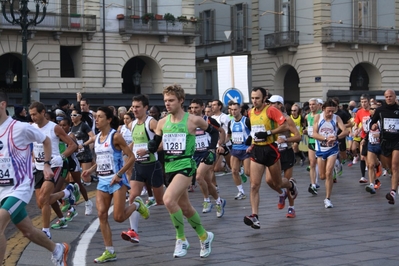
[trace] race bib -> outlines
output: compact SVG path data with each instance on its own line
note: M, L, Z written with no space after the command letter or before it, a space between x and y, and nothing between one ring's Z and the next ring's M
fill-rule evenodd
M10 157L6 157L4 158L0 158L0 186L13 186L14 184L14 179L11 177L10 172L12 168L11 162L11 158Z
M254 142L261 142L266 140L264 139L259 139L255 137L255 133L260 132L266 132L265 126L263 125L253 125L255 126L251 126L251 135L253 138Z
M395 133L398 132L399 128L399 119L395 118L384 118L383 123L383 129L386 131Z
M45 159L43 144L39 144L35 143L33 149L34 154L35 158L35 161L39 163L44 163Z
M138 150L143 149L147 150L148 148L148 144L146 143L138 143L140 144L135 143L133 146L133 152L136 158L136 161L142 162L144 161L148 161L150 160L150 156L151 155L147 154L143 156L139 156L137 153Z
M308 135L309 137L313 137L313 126L309 126L307 127Z
M170 155L180 155L184 153L186 149L186 133L167 133L163 135L163 148L165 152L165 154Z
M205 134L201 135L197 135L196 138L196 150L198 151L202 151L207 150L207 149L209 145L208 136Z
M232 132L232 142L235 144L243 144L244 142L244 136L243 132Z
M380 131L370 131L369 134L369 140L370 144L379 144L380 142Z
M98 175L102 176L106 176L113 175L114 173L114 165L113 156L110 154L106 153L104 154L97 154L96 160L97 166L97 171Z
M79 151L76 153L78 153L84 152L83 142L84 144L83 140L77 140L78 147L80 145L82 145L82 148L77 150Z

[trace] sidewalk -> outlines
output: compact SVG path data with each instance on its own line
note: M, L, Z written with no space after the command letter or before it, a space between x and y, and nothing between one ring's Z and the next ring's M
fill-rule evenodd
M146 221L140 220L139 228L140 244L133 244L121 239L120 232L129 228L128 220L121 224L115 223L111 213L110 220L114 244L118 260L105 265L241 265L397 265L397 246L399 233L396 229L399 216L399 205L388 205L385 195L390 189L390 180L388 176L381 178L382 186L374 196L366 192L364 183L359 185L360 171L358 164L350 168L345 165L343 175L334 186L331 200L334 205L332 209L324 209L324 182L320 182L319 196L313 196L307 192L309 177L305 167L295 166L294 173L298 185L299 195L295 203L296 219L286 219L288 200L283 210L277 210L277 194L268 187L264 180L260 192L259 218L262 229L256 230L243 224L243 216L251 214L249 198L249 182L243 185L248 199L238 201L233 199L237 192L230 174L217 178L220 189L220 196L227 200L225 215L221 218L216 218L216 210L206 214L202 213L202 195L197 187L194 193L190 193L190 200L199 213L205 228L215 234L211 256L203 259L199 258L200 246L198 237L186 221L185 226L186 236L191 245L186 257L177 259L173 258L175 239L175 231L168 214L164 206L151 207L151 217ZM52 230L53 240L57 242L64 241L71 244L71 250L68 261L71 266L75 255L80 256L83 250L76 250L82 233L96 220L96 215L84 217L84 203L78 206L79 215L63 230ZM24 251L17 265L52 265L49 259L50 255L47 251L31 243ZM104 246L100 230L96 229L93 239L89 239L85 261L80 261L74 265L97 265L92 261L103 253Z

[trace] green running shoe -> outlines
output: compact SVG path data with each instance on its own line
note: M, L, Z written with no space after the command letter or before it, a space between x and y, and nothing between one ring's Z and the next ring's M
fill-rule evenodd
M95 259L94 260L95 263L103 263L111 261L116 261L117 259L115 251L112 255L108 250L105 250L103 254L99 257Z
M67 228L68 224L67 226L67 221L65 220L59 219L57 222L51 225L51 228L56 230L61 229Z
M144 219L148 219L150 215L150 211L149 210L146 206L144 202L141 197L136 197L135 200L135 202L139 203L139 208L136 209Z

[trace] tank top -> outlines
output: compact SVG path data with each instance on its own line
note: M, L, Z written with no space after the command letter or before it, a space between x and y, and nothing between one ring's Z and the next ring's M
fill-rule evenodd
M157 160L158 158L156 151L154 154L151 153L141 157L137 155L137 151L140 149L148 149L148 144L149 140L153 139L155 135L155 133L150 130L150 121L155 118L148 116L147 116L145 121L141 124L137 124L137 119L132 122L132 129L131 133L133 144L133 152L136 158L136 162L147 163L153 162Z
M100 137L101 133L96 135L95 145L94 149L96 154L97 172L99 178L107 179L113 177L123 166L122 151L115 148L113 142L113 137L116 131L112 128L103 142L100 142Z
M259 146L267 145L273 143L276 139L276 135L274 134L267 137L266 140L260 141L256 141L255 134L255 133L260 132L266 132L267 130L271 130L277 128L276 123L267 116L267 109L271 106L267 105L258 114L256 113L254 108L250 110L250 116L249 114L251 125L251 135L253 139L253 143L256 145L261 145Z
M281 151L286 150L292 148L292 142L284 142L280 144L276 141L277 146L278 144L278 149ZM286 139L293 135L290 131L291 130L288 130L284 132L278 134L278 137L282 137ZM291 117L284 113L283 113L287 120L288 119Z
M233 119L230 123L230 127L232 143L233 143L232 149L237 150L246 150L249 146L245 145L245 143L251 132L249 128L245 125L247 117L243 116L242 117L239 121L235 121L234 117Z
M333 113L333 117L330 121L326 121L324 117L324 113L323 111L320 115L318 126L318 132L319 134L328 138L330 136L337 136L338 129L337 126L336 117L338 117L334 114ZM316 140L316 150L319 151L324 152L329 150L336 146L338 142L336 140L333 145L329 146L325 140L322 141Z
M26 133L26 127L30 127L28 123L19 122L8 117L8 118L0 127L0 149L1 153L0 164L0 203L5 197L13 196L23 201L28 204L32 195L34 187L34 179L32 171L32 167L31 146L24 133ZM44 141L45 136L35 130L35 139L43 138Z
M50 121L44 126L45 127L39 128L37 124L32 124L32 125L40 130L44 135L48 136L51 142L52 152L52 158L60 155L60 149L59 151L60 145L60 140L58 137L55 133L54 129L56 125L54 122ZM33 149L35 164L36 169L42 171L44 168L44 151L43 144L41 143L34 142L33 145ZM53 164L52 163L51 168L57 167L61 167L63 166L62 162L59 166L59 164Z
M290 116L291 118L294 122L301 136L303 135L303 130L301 122L302 120L302 116L300 115L299 114L297 118L294 118L292 115ZM295 135L291 133L291 136L293 136Z
M121 132L121 134L128 146L131 142L132 144L132 133L130 129L125 126L127 125L122 125L120 130Z
M163 133L163 149L165 153L165 172L168 173L178 171L188 167L192 167L192 157L195 151L195 142L196 136L190 133L188 129L188 118L190 114L186 113L181 121L174 123L170 120L171 116L169 113L167 117L164 125L162 129Z
M307 121L308 127L307 125L308 137L308 141L310 144L314 144L315 143L315 139L311 136L313 136L313 129L314 119L314 115L310 112L307 116ZM319 111L315 113L318 114L321 112Z
M196 147L195 152L202 152L207 151L208 148L210 143L211 139L210 135L204 130L200 128L196 128ZM208 116L203 116L203 119L208 122Z

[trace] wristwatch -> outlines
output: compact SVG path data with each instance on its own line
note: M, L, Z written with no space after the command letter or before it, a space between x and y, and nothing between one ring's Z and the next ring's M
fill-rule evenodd
M122 178L122 174L118 173L116 175L120 178Z
M44 161L44 164L47 164L51 166L51 162L49 161Z

